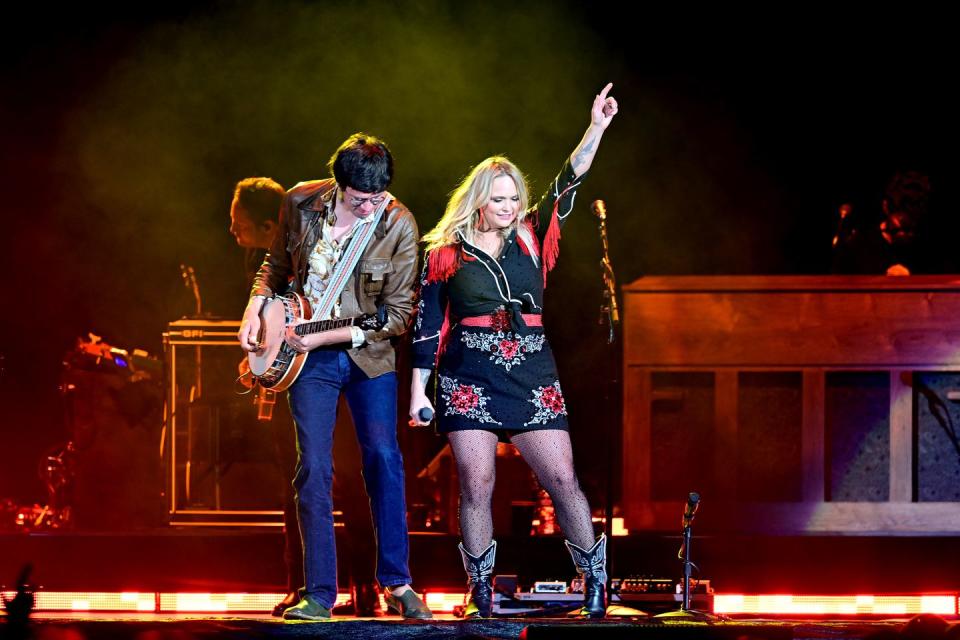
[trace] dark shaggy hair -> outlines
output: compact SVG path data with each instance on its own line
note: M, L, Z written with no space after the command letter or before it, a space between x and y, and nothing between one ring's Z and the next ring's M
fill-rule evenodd
M362 133L355 133L344 142L330 159L328 166L338 185L342 188L350 187L355 190L364 193L378 193L387 189L393 179L393 163L392 156L386 144L373 136Z

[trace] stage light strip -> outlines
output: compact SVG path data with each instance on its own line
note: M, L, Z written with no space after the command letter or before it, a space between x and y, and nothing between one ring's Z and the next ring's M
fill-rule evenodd
M185 613L200 612L214 613L239 612L269 612L286 594L280 593L182 593L162 593L158 594L159 605L158 612L172 613L177 612Z
M913 615L922 613L955 616L960 612L960 596L943 594L903 596L875 595L821 596L780 594L714 594L712 611L723 614L786 615ZM42 591L35 593L35 611L91 611L189 613L268 612L284 597L285 593L183 593L127 592L63 592ZM447 614L463 604L463 593L437 592L425 593L426 604L435 612ZM349 601L349 593L339 593L335 604L342 605ZM15 592L7 591L2 594L8 599L14 598ZM386 610L381 594L381 606Z
M624 525L624 517L614 517L612 520L611 534L616 537L629 535L629 530ZM606 521L606 517L593 517L592 522L596 524L605 525Z
M453 611L455 607L464 605L464 593L427 592L425 595L425 601L428 606L433 612L442 613L449 613Z
M40 611L106 611L129 612L154 612L156 608L156 594L152 592L59 592L41 591L34 594L34 609ZM9 599L16 595L12 592L7 592L3 594Z
M276 604L285 597L286 593L212 593L178 592L170 593L142 592L65 592L39 591L34 594L36 611L79 611L169 613L269 613ZM435 612L447 613L453 611L454 606L463 605L463 593L432 592L426 594L425 599ZM350 599L350 593L338 593L336 605L346 604ZM16 596L14 591L1 592L8 600ZM382 611L387 611L382 593L380 599Z
M776 594L764 595L719 594L713 596L713 612L720 614L799 615L912 615L924 613L943 615L957 615L960 604L956 595L879 596L875 595L819 596Z

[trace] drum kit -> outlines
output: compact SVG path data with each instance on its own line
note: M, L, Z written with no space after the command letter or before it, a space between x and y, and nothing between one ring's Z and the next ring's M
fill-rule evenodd
M73 528L75 524L74 511L74 490L76 483L78 455L83 439L82 428L77 427L73 406L73 396L78 392L80 375L96 378L103 376L120 381L121 386L128 383L160 384L163 365L157 358L140 349L127 350L108 345L100 336L90 333L84 338L78 338L73 349L64 354L59 390L64 402L64 420L68 439L44 450L37 463L37 476L45 490L46 496L45 504L21 504L10 498L0 499L0 530L35 531ZM4 356L0 353L0 380L4 374Z

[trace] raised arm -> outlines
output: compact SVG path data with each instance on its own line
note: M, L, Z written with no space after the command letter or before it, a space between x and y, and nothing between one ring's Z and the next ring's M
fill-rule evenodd
M590 123L580 142L570 156L570 161L574 174L578 178L588 171L594 158L601 139L606 129L618 111L618 106L614 97L608 95L613 85L609 82L603 89L600 94L596 95L591 108L591 118Z
M589 170L604 132L618 111L617 101L611 96L607 96L613 84L609 82L595 98L591 107L591 121L579 144L565 161L559 173L534 209L533 227L541 244L545 282L547 272L554 267L559 251L560 229L572 210L581 179Z

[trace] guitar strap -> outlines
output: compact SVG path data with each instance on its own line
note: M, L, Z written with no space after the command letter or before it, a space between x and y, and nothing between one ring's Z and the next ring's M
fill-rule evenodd
M349 241L346 251L341 256L323 292L318 308L313 309L313 318L318 319L326 319L331 317L331 312L337 299L338 299L358 262L374 233L388 205L395 198L388 192L384 192L385 199L372 214L373 218L369 223L361 224L356 235Z

